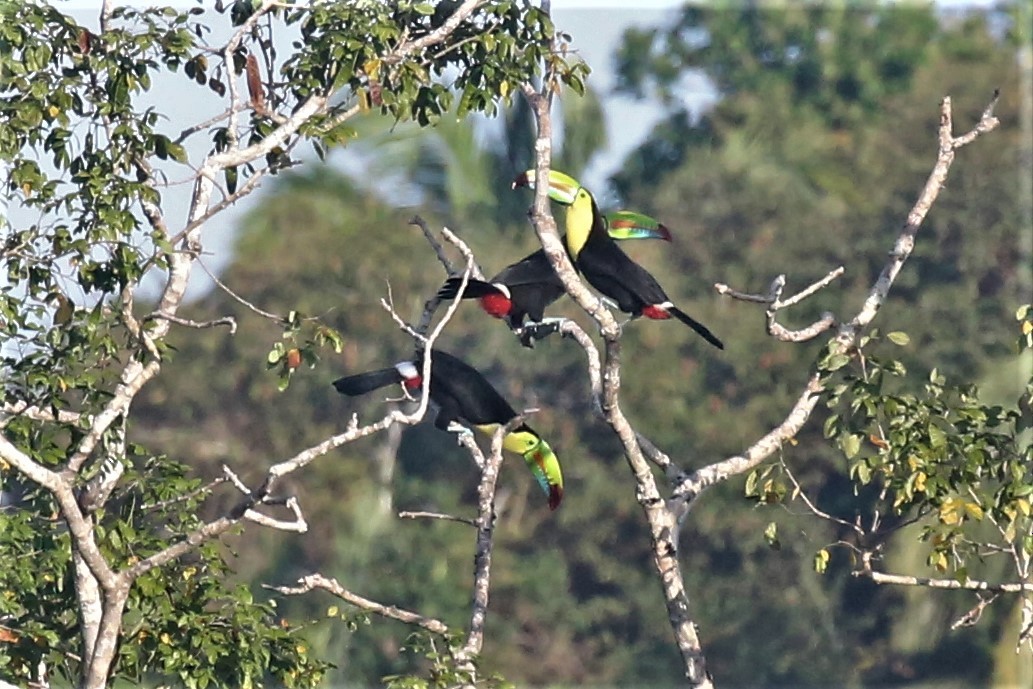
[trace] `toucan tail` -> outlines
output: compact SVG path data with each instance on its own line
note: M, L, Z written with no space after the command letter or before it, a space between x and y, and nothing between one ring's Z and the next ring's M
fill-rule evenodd
M461 297L465 299L474 298L481 298L489 295L501 293L497 287L487 282L473 279L469 279ZM463 281L461 277L448 278L437 294L437 298L443 300L451 300L456 298L462 285Z
M706 327L686 314L678 308L671 306L666 309L670 314L674 316L683 323L691 328L711 344L720 349L724 349L723 343Z
M399 383L404 379L396 368L392 367L344 377L334 381L333 385L339 393L350 396L358 396L394 383Z

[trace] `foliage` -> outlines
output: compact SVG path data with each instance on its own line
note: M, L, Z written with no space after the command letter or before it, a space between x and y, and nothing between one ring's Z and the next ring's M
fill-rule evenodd
M877 339L874 333L859 342L856 364L826 359L825 370L833 373L828 404L835 411L826 418L824 433L839 446L850 463L849 472L860 487L872 485L879 489L880 509L902 517L936 517L925 521L922 538L932 543L928 564L941 572L949 571L962 582L969 576L969 564L976 564L989 549L1016 549L1033 557L1033 531L1030 501L1033 487L1027 474L1033 454L1033 444L1022 445L1020 438L1033 424L1033 379L1028 381L1014 408L1008 409L981 401L976 386L947 387L945 377L933 368L922 394L890 391L889 377L907 375L903 363L893 359L885 361L864 353L865 346ZM1016 313L1028 335L1028 304ZM903 347L909 342L904 333L890 333L887 337ZM986 520L995 527L990 540L981 525Z
M270 680L282 686L310 687L319 685L327 664L308 656L305 643L297 639L297 629L278 617L273 605L254 601L248 588L229 584L230 569L221 548L211 542L201 546L192 557L140 578L129 599L116 676L138 682L151 676L176 676L185 686L202 688L216 683L258 687ZM37 489L20 496L19 509L0 510L0 551L22 564L0 571L0 589L6 592L0 611L6 627L15 629L16 642L4 645L0 661L5 676L30 679L41 662L69 682L75 680L78 667L74 661L80 623L68 601L75 585L70 570L69 535L57 518L53 500ZM125 566L162 549L171 537L174 541L199 526L198 508L211 490L202 489L198 479L188 477L188 468L162 457L149 457L137 446L132 468L99 517L96 529L103 551L115 565ZM4 429L12 436L42 434L17 420Z

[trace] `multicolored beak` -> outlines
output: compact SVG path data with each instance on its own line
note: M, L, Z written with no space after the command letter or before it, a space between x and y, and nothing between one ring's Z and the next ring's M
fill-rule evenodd
M548 497L548 503L551 510L555 510L561 503L563 496L563 478L559 462L549 445L544 440L540 440L537 446L523 454L526 463L543 491Z
M621 210L605 214L609 236L615 240L638 239L661 239L665 241L671 241L672 237L670 230L664 225L652 217L629 210Z
M574 203L577 193L581 186L577 180L566 174L555 170L549 170L549 181L548 196L553 200L563 205L570 205ZM534 188L536 171L532 169L522 173L515 178L512 184L513 189L526 186Z

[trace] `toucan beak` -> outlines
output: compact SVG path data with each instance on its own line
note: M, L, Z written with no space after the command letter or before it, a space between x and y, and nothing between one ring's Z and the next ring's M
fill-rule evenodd
M639 239L662 239L670 242L673 236L667 227L653 218L637 212L625 210L622 210L606 214L608 233L614 240Z
M577 192L582 187L577 180L566 174L555 170L549 170L549 181L548 194L551 199L563 205L573 205ZM535 187L535 170L531 169L519 174L512 183L513 189L526 186Z
M558 459L555 455L546 441L540 440L538 445L524 454L525 461L542 490L548 498L550 509L555 510L559 505L563 496L563 478Z

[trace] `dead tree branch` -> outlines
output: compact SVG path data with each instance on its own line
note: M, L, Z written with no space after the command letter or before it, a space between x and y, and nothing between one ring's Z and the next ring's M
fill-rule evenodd
M317 589L324 590L359 609L421 628L436 635L447 636L450 632L449 627L439 620L393 606L385 605L356 594L345 588L335 578L328 578L320 574L312 574L299 579L297 585L292 587L263 585L265 588L287 595L301 595Z

